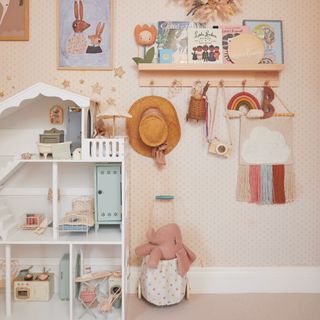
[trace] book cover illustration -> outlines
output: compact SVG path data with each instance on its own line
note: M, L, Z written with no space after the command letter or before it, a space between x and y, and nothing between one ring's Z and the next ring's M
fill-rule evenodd
M209 63L220 64L223 62L222 45L222 33L221 28L217 28L209 29L205 28L203 29L196 28L188 30L188 63Z
M260 63L269 64L284 64L283 50L282 27L282 21L278 20L244 20L243 24L249 27L249 31L257 35L259 39L263 41L265 49L265 53L263 58Z
M248 27L244 25L236 25L232 26L223 26L221 27L222 31L222 36L223 56L223 63L227 64L231 64L233 63L229 56L228 51L228 47L230 42L236 37L243 33L247 33L248 31Z
M160 21L158 24L158 47L159 55L160 57L161 50L165 50L166 54L168 54L170 49L170 54L172 57L172 63L188 63L188 28L204 28L205 24L201 23L197 23L184 21Z

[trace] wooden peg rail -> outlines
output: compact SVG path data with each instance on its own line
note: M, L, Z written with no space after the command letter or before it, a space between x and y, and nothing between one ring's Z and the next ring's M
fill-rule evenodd
M243 87L243 83L245 80L245 87L263 87L267 81L271 87L275 87L279 86L280 73L284 68L284 64L197 64L138 64L139 78L139 86L146 87L152 86L157 87L171 87L174 81L178 81L184 87L189 87L193 86L195 81L199 80L204 81L209 81L212 87L218 86L222 79L225 87Z

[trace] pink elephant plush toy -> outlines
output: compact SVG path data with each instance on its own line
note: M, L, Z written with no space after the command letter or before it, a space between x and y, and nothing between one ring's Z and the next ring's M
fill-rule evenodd
M182 277L187 273L191 265L195 261L196 255L192 251L183 244L181 230L177 224L168 224L163 226L156 231L152 228L148 231L147 236L149 243L139 246L135 250L137 256L142 257L150 255L148 267L152 268L156 268L160 260L169 260L177 258L178 268L179 273Z

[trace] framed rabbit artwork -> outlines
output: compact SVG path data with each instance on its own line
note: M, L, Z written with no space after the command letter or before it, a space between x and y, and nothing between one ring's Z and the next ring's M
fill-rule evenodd
M112 70L112 48L113 0L59 0L58 13L59 18L58 23L58 35L59 37L58 42L59 46L58 53L58 69L93 70Z

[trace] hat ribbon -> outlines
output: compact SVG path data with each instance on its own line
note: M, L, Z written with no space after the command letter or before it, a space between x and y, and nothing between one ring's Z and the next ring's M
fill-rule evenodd
M166 164L165 157L165 152L168 146L168 144L167 143L163 143L162 145L152 148L152 156L155 160L157 164L161 166Z

